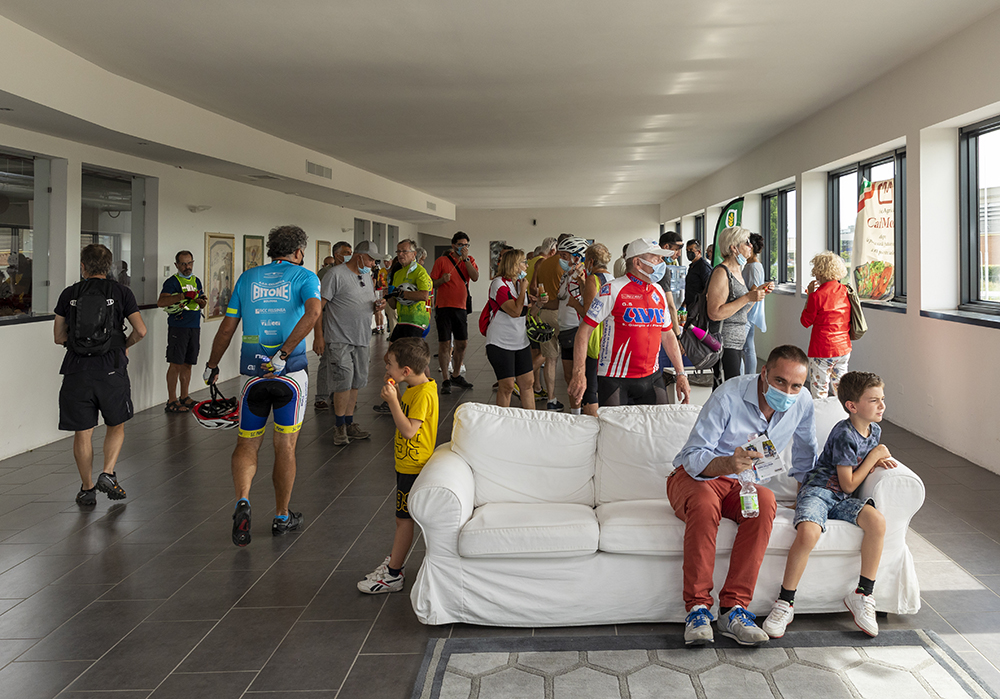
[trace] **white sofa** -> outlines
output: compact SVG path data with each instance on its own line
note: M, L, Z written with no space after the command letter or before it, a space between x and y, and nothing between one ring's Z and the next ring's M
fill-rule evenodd
M701 409L695 405L602 408L598 418L466 403L456 410L452 441L439 447L421 473L409 495L409 510L426 537L426 554L411 590L412 605L421 623L436 625L457 622L486 625L543 627L640 622L681 622L686 617L682 596L683 523L675 517L665 494L665 480ZM875 593L878 611L915 614L920 605L917 577L905 538L910 519L924 501L924 483L904 465L894 470L878 469L865 480L858 497L873 498L888 524ZM862 530L843 522L831 522L812 555L797 592L796 613L844 611L842 599L858 582ZM786 555L794 537L792 515L796 483L786 475L769 482L780 504L750 610L765 616L779 591ZM714 585L716 597L725 577L737 525L723 518L718 535ZM835 398L816 402L817 437L821 448L832 426L846 415Z

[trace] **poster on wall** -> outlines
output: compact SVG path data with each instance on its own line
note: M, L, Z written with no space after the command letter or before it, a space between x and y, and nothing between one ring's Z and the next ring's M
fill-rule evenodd
M234 261L235 235L228 234L205 232L205 257L207 268L208 302L206 309L207 320L211 320L224 317L227 308L233 291L234 281Z
M316 240L316 268L317 274L322 269L325 258L332 256L330 241Z
M244 243L244 250L243 259L244 263L243 270L244 271L262 264L263 258L264 236L244 235L243 239Z
M495 278L500 257L503 251L508 247L505 240L501 240L497 241L490 241L489 245L490 255L490 279Z
M860 298L879 300L891 300L894 295L894 245L895 241L894 218L894 179L873 182L863 181L859 202L852 255L850 277Z
M722 252L717 244L719 234L726 228L740 226L741 222L744 199L738 198L726 205L722 210L718 219L715 232L712 243L714 246L714 251L712 263L713 267L721 263L722 259Z

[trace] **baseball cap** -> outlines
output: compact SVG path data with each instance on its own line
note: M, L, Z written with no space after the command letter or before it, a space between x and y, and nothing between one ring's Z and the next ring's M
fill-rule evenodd
M377 244L372 241L364 240L356 245L353 251L355 255L364 254L377 260L382 260L387 259L385 255L381 254L378 249Z
M645 254L649 253L663 257L664 256L673 255L672 251L662 249L656 242L650 239L644 239L640 238L633 241L629 244L625 253L625 258L630 259Z

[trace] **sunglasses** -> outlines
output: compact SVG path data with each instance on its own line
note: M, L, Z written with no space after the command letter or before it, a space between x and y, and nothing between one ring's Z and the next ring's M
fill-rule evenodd
M366 286L363 280L363 278L361 274L357 275L359 283L360 283L360 287L364 288Z

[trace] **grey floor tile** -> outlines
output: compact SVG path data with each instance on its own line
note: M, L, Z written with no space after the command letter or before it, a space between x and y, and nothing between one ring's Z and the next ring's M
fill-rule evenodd
M167 556L161 554L144 565L110 590L101 598L105 600L167 599L176 593L213 560L212 555L192 556Z
M974 575L982 574L986 575L995 574L1000 574L1000 544L994 541L985 535L977 532L963 532L959 533L940 533L926 534L925 538L939 549L947 553L950 558Z
M58 586L50 585L6 612L0 618L0 639L38 639L46 636L85 608L109 589L108 585L72 585Z
M581 637L604 636L612 636L616 635L616 627L613 625L600 625L598 626L547 627L536 628L534 631L534 637Z
M354 572L335 572L328 579L305 610L302 616L302 620L374 620L379 614L386 601L386 595L369 595L359 592L357 585L364 575Z
M452 625L451 638L495 638L530 637L534 634L532 628L488 626L483 626L468 624L457 623Z
M295 691L293 699L335 699L338 695L337 690L330 690L326 691ZM264 692L248 691L244 696L248 699L289 699L290 693L283 691L268 691Z
M39 642L19 659L29 661L72 660L97 660L125 637L159 605L159 601L118 601L110 602L98 600L89 606Z
M69 572L88 561L91 556L81 555L69 555L67 556L35 556L0 574L0 594L5 596L26 598L32 595Z
M21 699L53 699L68 684L85 671L92 664L88 662L13 662L0 670L0 696Z
M236 604L240 607L305 607L311 602L332 571L333 563L329 562L312 561L307 565L294 561L287 562L280 559L256 581L249 591Z
M234 571L203 571L197 574L155 612L152 618L159 621L194 620L217 620L222 618L250 588L261 575L260 571Z
M214 622L199 621L175 622L143 622L68 688L73 691L112 690L153 690L161 683L200 641L212 627Z
M33 646L37 642L34 640L4 640L0 642L0 668L8 663L16 659Z
M408 697L413 690L423 658L423 654L383 656L360 655L340 691L337 699L367 699L371 697ZM386 667L391 664L392 672L386 672Z
M359 648L371 626L371 622L363 621L297 622L251 686L251 690L272 691L324 690L335 690L339 689L356 657Z
M422 653L429 638L449 638L452 625L430 626L420 624L413 611L407 593L388 594L386 603L374 624L362 650L366 654L391 653Z
M942 469L957 482L975 489L985 491L995 491L1000 490L1000 475L999 475L979 466L972 465L945 469Z
M955 591L927 591L921 593L922 600L940 614L948 620L950 614L958 613L963 614L967 613L971 610L978 612L1000 612L1000 595L989 589L980 590L964 590L959 593Z
M2 543L0 546L0 573L9 570L32 557L46 548L45 544L20 544Z
M74 585L87 584L117 584L161 553L164 548L159 544L128 544L116 543L93 557L87 562L74 569L55 582L56 585L70 584Z
M112 691L82 692L64 692L58 695L58 699L145 699L149 696L150 692L145 690L131 691Z
M981 575L976 577L985 585L996 593L1000 594L1000 575Z
M973 532L977 529L961 518L954 512L944 506L937 503L925 500L922 506L911 520L911 527L923 536L934 533Z
M977 651L968 651L959 653L959 657L969 665L980 681L984 683L996 695L1000 696L1000 669L982 654Z
M167 677L161 685L150 695L150 699L192 699L198 697L204 697L214 699L239 699L255 676L255 672L220 672L187 674L176 672Z
M178 668L178 672L212 672L257 671L261 669L295 622L301 612L298 608L250 609L235 608L229 612Z

